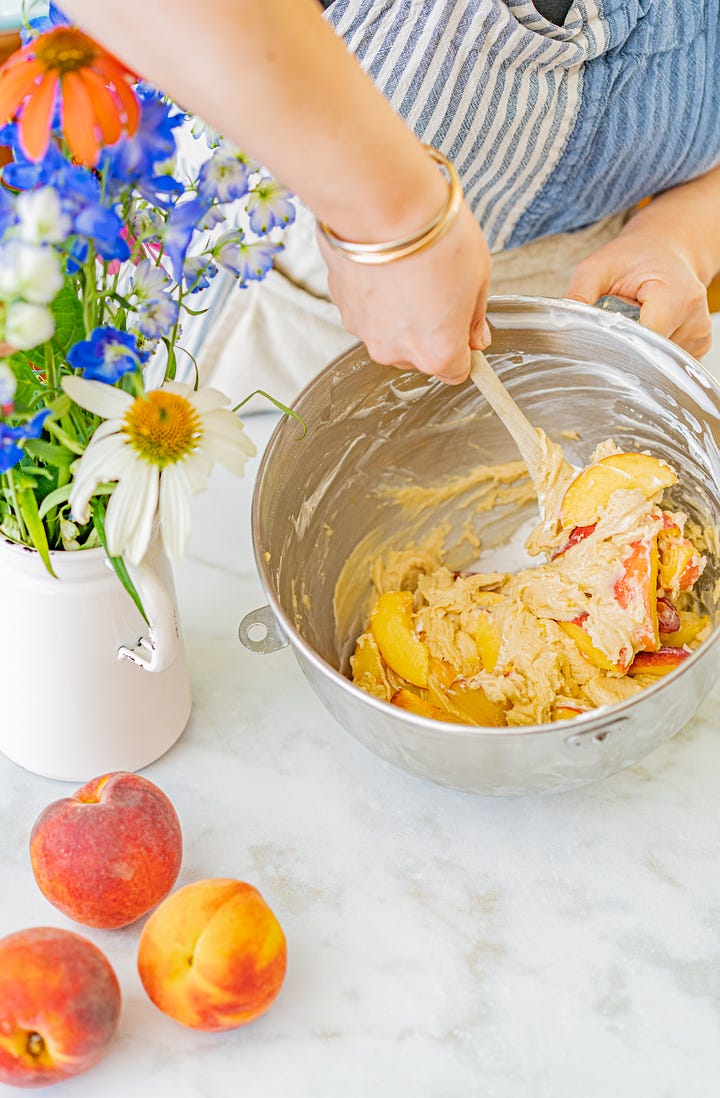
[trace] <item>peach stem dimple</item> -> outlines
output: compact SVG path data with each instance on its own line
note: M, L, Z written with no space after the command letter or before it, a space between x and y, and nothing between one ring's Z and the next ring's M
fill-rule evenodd
M26 1049L27 1053L31 1058L36 1060L42 1057L46 1050L45 1042L41 1035L35 1031L31 1031L27 1036L26 1041Z

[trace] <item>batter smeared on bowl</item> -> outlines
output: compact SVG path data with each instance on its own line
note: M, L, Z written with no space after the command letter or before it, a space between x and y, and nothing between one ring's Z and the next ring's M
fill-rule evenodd
M353 683L377 697L415 713L440 720L488 726L529 725L571 718L585 711L626 699L680 664L712 631L693 590L705 566L700 533L690 529L685 514L662 506L663 493L678 481L670 465L648 454L621 452L611 440L602 444L579 474L564 461L561 449L543 436L548 456L547 484L539 494L543 518L525 543L533 556L543 554L546 563L511 574L450 571L436 552L417 549L389 553L372 565L375 597L367 630L359 637L351 662Z

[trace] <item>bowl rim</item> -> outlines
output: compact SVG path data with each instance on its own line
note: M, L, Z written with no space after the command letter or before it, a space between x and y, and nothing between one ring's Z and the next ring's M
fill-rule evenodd
M629 720L628 710L636 709L644 699L653 697L708 656L720 641L720 622L714 626L711 635L678 666L631 697L610 705L600 706L571 718L531 725L484 726L442 721L412 713L364 691L319 655L298 631L285 612L276 594L262 546L259 541L260 519L260 497L267 468L285 427L287 417L281 417L271 435L260 462L253 491L251 519L253 550L264 593L292 649L299 649L305 659L319 672L326 675L354 699L361 700L381 713L388 713L412 727L460 737L485 733L495 736L531 736L546 735L561 730L564 735L572 727L574 736L582 731L583 738L611 723ZM639 323L620 314L568 299L508 295L492 295L488 301L488 313L507 307L530 308L538 311L549 310L579 314L609 329L625 329L631 334L638 332ZM699 362L677 345L644 326L640 331L643 339L672 354L681 365L713 391L718 403L718 415L720 419L720 382ZM338 354L306 384L293 402L294 409L324 375L328 374L349 356L364 348L364 344L358 340Z

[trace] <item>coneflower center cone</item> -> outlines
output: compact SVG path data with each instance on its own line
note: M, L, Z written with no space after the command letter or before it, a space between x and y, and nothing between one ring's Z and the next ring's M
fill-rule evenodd
M196 448L202 433L201 417L187 399L177 394L161 390L155 390L142 397L138 397L125 414L123 426L131 444L144 460L161 467L182 460Z
M34 53L46 71L62 74L79 70L89 67L98 55L98 49L94 42L81 32L72 28L59 28L38 37Z

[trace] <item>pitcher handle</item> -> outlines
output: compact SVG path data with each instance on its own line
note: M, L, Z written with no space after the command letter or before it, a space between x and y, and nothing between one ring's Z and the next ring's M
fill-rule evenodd
M136 589L149 623L147 635L140 636L135 646L121 646L117 651L118 660L127 659L146 671L159 672L171 665L178 654L180 646L180 634L175 603L161 577L146 556L139 565L127 565L130 577Z

